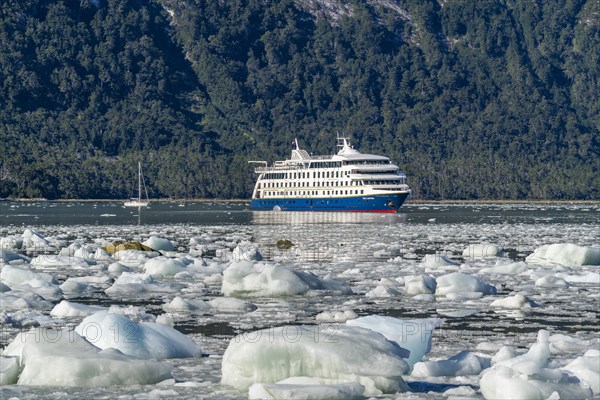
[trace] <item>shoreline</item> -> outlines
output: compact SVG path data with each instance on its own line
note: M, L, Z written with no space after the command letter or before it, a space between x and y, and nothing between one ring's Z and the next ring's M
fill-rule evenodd
M528 200L524 199L520 200L508 199L481 199L475 200L439 199L432 200L422 199L407 199L404 205L411 204L424 204L428 203L441 204L518 204L522 203L537 204L585 204L600 205L600 200L562 200L540 199ZM60 199L50 200L42 198L23 199L7 198L5 199L0 199L3 202L28 203L42 202L55 203L71 203L75 202L88 203L124 202L127 199ZM149 199L150 202L171 203L222 203L233 202L250 203L250 199L197 198L189 199L158 198L156 199Z

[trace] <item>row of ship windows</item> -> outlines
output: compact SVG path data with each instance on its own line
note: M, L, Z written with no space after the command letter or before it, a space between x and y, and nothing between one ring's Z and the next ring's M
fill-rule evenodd
M277 179L296 179L319 178L339 178L344 176L348 177L348 172L344 175L342 171L314 171L312 172L307 172L271 173L267 173L261 178L266 180Z
M319 191L289 191L285 192L281 191L266 191L264 196L282 196L286 195L289 196L300 196L321 195L319 196L328 195L343 195L364 194L364 190L341 190Z
M312 187L310 186L319 187L344 186L371 185L398 184L403 184L405 179L399 179L397 180L379 180L357 181L344 181L322 182L265 182L263 188L280 188L303 187ZM257 186L260 190L261 185Z

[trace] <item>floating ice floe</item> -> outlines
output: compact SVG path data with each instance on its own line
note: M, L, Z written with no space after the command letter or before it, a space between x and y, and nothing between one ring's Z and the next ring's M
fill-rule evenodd
M331 311L333 312L328 311L322 312L315 316L315 320L323 322L345 322L351 319L357 318L359 316L352 310L345 310L343 311Z
M496 245L488 244L472 244L463 250L463 258L470 260L487 258L494 257L501 255L502 249Z
M576 284L583 283L587 284L600 285L600 272L594 272L590 271L585 273L579 274L557 273L556 272L555 276L564 280L570 284Z
M174 251L175 247L171 241L167 239L156 236L152 236L142 243L143 244L155 250L164 251Z
M23 239L21 235L10 235L12 236L8 236L0 238L0 249L9 250L21 250L23 247Z
M27 249L36 249L40 250L50 246L50 242L47 240L39 233L30 229L26 229L22 234L23 242L23 246Z
M198 300L194 299L187 299L177 296L171 302L167 303L163 306L163 310L170 312L176 312L199 313L215 311L226 312L235 312L242 313L254 311L257 307L253 304L234 298L217 297L209 301Z
M75 332L84 337L95 346L101 349L115 348L124 354L144 359L158 359L196 357L202 356L201 349L193 340L169 326L150 322L137 323L122 315L101 311L87 317L76 327Z
M517 274L525 271L528 267L526 263L522 261L518 262L507 262L504 260L498 260L495 266L491 267L482 268L479 272L481 274Z
M113 254L113 260L117 261L122 264L129 267L136 267L141 265L145 263L147 259L159 256L159 253L155 252L148 251L134 250L119 250Z
M435 293L436 288L437 284L435 278L430 275L415 275L413 276L408 276L404 278L405 290L406 294L410 295L427 294L431 294Z
M555 275L547 275L543 277L536 280L535 285L539 287L550 288L567 287L570 285L563 279Z
M99 306L81 304L67 301L68 300L63 300L58 304L51 310L50 315L54 317L84 317L106 309L106 308Z
M258 246L249 242L244 242L235 247L233 251L230 256L231 260L235 262L250 261L261 261L264 259L258 249Z
M257 383L275 383L291 377L308 377L315 378L312 382L324 385L358 383L365 386L365 396L373 396L407 390L407 386L402 377L409 367L403 357L408 352L387 339L382 335L367 328L340 326L285 326L266 329L239 335L231 340L222 360L222 384L245 390Z
M353 400L364 399L364 393L365 389L363 385L356 383L352 383L325 385L317 384L282 383L274 384L256 383L249 388L248 397L251 400L274 400L278 399L285 400L319 400L323 399L336 400Z
M581 353L589 349L600 349L600 338L582 339L561 334L554 334L549 337L551 354L574 353Z
M397 289L393 286L380 284L370 291L365 294L365 297L374 298L388 298L397 297L403 294Z
M48 310L52 309L52 304L41 296L29 290L17 289L12 289L12 290L0 293L0 303L2 306L2 311L13 311L25 309Z
M541 330L538 334L538 341L534 343L526 354L496 362L492 367L484 371L480 380L481 391L486 399L500 399L504 400L515 399L547 399L556 394L562 399L587 399L592 397L592 392L590 388L585 386L578 378L558 369L548 368L550 354L549 335L547 331Z
M421 378L443 376L458 376L477 375L491 366L491 359L487 357L467 351L463 351L447 359L434 361L419 362L414 365L411 376Z
M434 269L442 267L458 267L459 263L446 257L442 255L436 254L427 254L422 258L420 265L425 268Z
M228 296L286 296L303 294L310 290L321 290L351 295L352 291L348 285L342 282L328 279L321 279L310 273L288 269L277 265L261 263L254 264L246 261L232 263L223 273L222 293Z
M113 285L106 289L105 292L110 295L124 294L149 293L163 292L167 293L176 291L175 289L166 285L155 281L150 275L130 272L123 272L115 281Z
M2 352L2 368L0 379L1 384L11 384L45 386L67 386L100 387L116 385L130 385L153 384L171 378L172 366L153 360L140 360L112 349L101 351L76 333L62 329L55 330L42 328L37 328L27 332L19 333L16 337Z
M600 350L596 349L591 349L585 352L583 356L577 358L561 369L572 373L591 388L595 396L596 395L600 394Z
M538 248L531 254L527 256L525 261L530 265L551 266L560 265L569 266L600 265L600 247L589 247L566 243L559 243L557 244L545 245Z
M522 294L517 294L515 295L500 299L494 300L490 305L490 307L494 307L511 309L515 309L528 308L537 306L537 304L530 300Z
M31 270L25 265L4 265L0 273L0 277L1 281L12 289L20 289L20 291L11 290L10 296L20 296L20 293L28 292L32 292L42 297L46 300L56 300L61 297L62 292L54 277L45 273L39 273Z
M435 294L438 296L448 296L448 294L457 293L480 293L483 295L495 295L497 292L496 287L488 283L478 276L469 275L462 273L456 272L438 277L436 281L437 285Z
M364 328L380 333L389 340L397 344L403 349L409 350L405 357L410 369L416 363L421 361L422 357L431 350L431 340L434 329L441 326L443 320L437 318L417 319L403 319L374 315L349 320L345 323L349 326L356 326Z
M89 259L85 259L80 257L59 255L47 254L43 254L35 257L31 260L31 264L38 267L54 267L54 268L67 266L73 268L86 268L95 263L95 261Z
M149 260L144 264L144 269L147 274L154 275L173 276L181 272L186 271L186 264L179 260L160 256Z
M16 261L29 263L31 260L30 258L4 249L0 247L0 263L11 263Z
M24 285L28 285L32 287L38 287L52 285L57 285L58 283L52 275L45 273L40 273L33 271L24 265L16 266L10 265L6 265L2 267L0 274L0 280L10 287Z

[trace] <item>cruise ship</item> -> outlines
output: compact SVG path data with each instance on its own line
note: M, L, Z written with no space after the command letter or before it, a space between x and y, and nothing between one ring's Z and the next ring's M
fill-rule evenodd
M361 153L351 146L348 139L344 137L338 137L338 151L336 155L324 156L310 156L306 150L300 148L298 140L291 142L296 147L292 151L291 158L283 161L277 161L270 167L266 161L249 161L259 165L254 169L258 176L252 195L251 208L255 210L298 211L333 211L396 213L412 191L406 183L406 176L388 157Z

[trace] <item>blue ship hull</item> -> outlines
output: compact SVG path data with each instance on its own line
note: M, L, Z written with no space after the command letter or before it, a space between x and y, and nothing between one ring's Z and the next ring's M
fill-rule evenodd
M251 208L255 210L308 211L330 211L353 212L370 212L393 213L397 212L408 196L408 193L395 193L393 194L384 194L369 196L361 196L337 198L302 198L280 199L253 199L251 202Z

